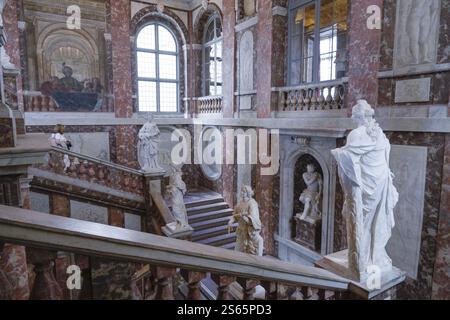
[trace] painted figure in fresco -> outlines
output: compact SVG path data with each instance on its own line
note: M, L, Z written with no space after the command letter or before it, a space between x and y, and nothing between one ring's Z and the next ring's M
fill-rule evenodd
M189 227L187 213L184 201L184 196L187 191L186 185L182 178L182 174L181 168L177 168L171 175L169 179L169 184L166 190L166 194L168 197L168 201L172 209L172 213L176 221L174 230L180 230Z
M304 220L307 218L309 218L315 221L321 219L321 212L319 208L320 200L322 195L323 183L321 175L316 170L315 166L312 164L307 164L307 171L303 175L303 179L307 187L300 196L299 201L304 204L304 209L303 213L300 218Z
M73 69L67 65L63 64L63 68L62 72L65 76L59 80L60 83L65 90L65 91L70 92L79 92L82 90L82 86L79 81L72 77L73 73Z
M100 111L101 107L103 106L104 96L104 92L103 87L100 82L100 80L98 77L94 77L93 80L92 84L93 86L93 92L97 94L97 102L95 106L93 111Z
M261 220L260 222L258 203L253 198L254 192L250 186L243 186L241 190L241 199L235 208L233 215L229 221L228 226L230 232L233 224L238 223L236 234L237 238L236 243L235 250L246 253L261 256L263 255L263 239L260 234L262 227Z
M159 140L160 132L156 124L149 119L144 125L139 132L138 136L139 140L137 148L138 150L138 160L142 170L146 172L158 172L163 170L159 164Z
M375 112L365 100L359 100L357 105L353 107L352 118L359 126L348 134L346 146L331 151L338 164L340 182L344 192L345 199L342 213L346 220L348 249L348 263L351 274L360 281L367 277L367 267L376 266L383 272L392 270L392 262L385 249L395 225L394 214L393 210L398 201L398 193L393 183L393 174L389 168L390 148L389 141L373 117Z

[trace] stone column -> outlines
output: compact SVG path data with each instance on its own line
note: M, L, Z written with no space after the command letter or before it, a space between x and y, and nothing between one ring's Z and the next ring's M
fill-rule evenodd
M350 1L350 12L349 17L350 25L349 29L348 64L348 79L349 77L347 106L349 115L351 114L351 109L358 99L364 99L375 108L378 102L378 77L380 53L381 33L381 29L368 29L367 22L371 14L366 13L368 6L377 5L383 12L383 0L363 0L359 1Z

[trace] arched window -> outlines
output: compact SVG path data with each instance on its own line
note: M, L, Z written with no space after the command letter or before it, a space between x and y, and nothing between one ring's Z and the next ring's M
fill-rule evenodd
M172 32L166 27L158 23L152 23L142 28L138 34L136 43L137 59L138 100L138 110L146 112L178 112L179 95L178 44Z
M220 18L218 14L214 14L208 20L205 27L203 43L203 55L204 59L203 68L203 96L216 95L222 95L222 50L223 46L222 27Z

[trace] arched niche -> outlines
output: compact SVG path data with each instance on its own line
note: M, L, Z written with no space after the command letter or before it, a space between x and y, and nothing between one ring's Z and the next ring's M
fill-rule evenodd
M299 218L303 213L305 205L300 200L300 198L307 186L303 178L303 174L307 171L307 166L311 164L315 167L316 172L319 174L322 181L322 187L323 185L323 170L319 162L310 154L306 153L299 156L296 161L294 168L294 175L293 210L293 216L291 222L291 239L299 244L307 247L307 248L320 253L321 249L322 235L322 223L321 219L314 222L303 220ZM323 193L319 201L319 210L323 213L324 208L322 206L324 198Z

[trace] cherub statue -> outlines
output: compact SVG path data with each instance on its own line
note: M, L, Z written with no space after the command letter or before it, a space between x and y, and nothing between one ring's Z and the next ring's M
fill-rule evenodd
M306 218L310 218L314 221L321 220L321 212L319 208L320 200L322 195L323 185L323 181L321 175L316 171L316 167L312 164L307 164L307 171L303 175L303 179L307 187L301 194L299 199L304 205L304 209L300 219L305 220Z
M236 232L237 237L235 250L246 253L261 256L263 255L263 239L260 234L262 226L259 215L259 210L257 202L253 198L254 193L250 186L243 186L241 192L241 199L235 208L233 215L230 219L228 225L228 231L230 232L233 224L237 222L238 226Z
M158 172L163 171L159 164L159 138L160 132L156 124L149 119L144 125L139 132L138 136L139 140L138 145L138 160L142 170L146 172Z

